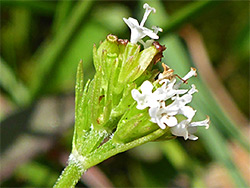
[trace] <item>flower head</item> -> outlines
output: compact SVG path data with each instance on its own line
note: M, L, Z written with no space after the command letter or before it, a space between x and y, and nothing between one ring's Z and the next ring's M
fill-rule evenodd
M185 89L179 89L182 83L186 83L187 80L193 76L196 76L196 69L192 68L177 84L176 81L176 75L172 73L174 71L163 64L164 72L159 75L154 85L148 81L145 81L141 86L142 94L136 89L132 89L132 96L137 102L137 109L144 109L149 107L149 111L150 121L157 124L161 129L165 129L166 127L170 127L172 134L178 136L182 136L187 139L195 140L199 138L193 135L196 131L198 126L204 126L208 129L209 123L209 118L203 121L195 122L191 122L196 112L191 106L187 106L192 100L194 93L199 92L193 84L189 90ZM178 123L178 118L175 116L179 114L183 115L186 119ZM168 105L166 105L166 101L168 101ZM153 89L155 85L156 89Z
M162 31L162 29L160 28L152 30L148 29L149 28L144 27L144 25L148 17L152 10L155 14L156 10L152 7L150 7L146 2L143 7L145 10L145 12L142 20L140 24L139 23L136 19L129 17L128 19L124 18L123 19L126 24L127 24L131 31L131 35L130 42L135 44L136 43L146 36L148 36L152 39L157 39L160 37L157 35L158 31Z

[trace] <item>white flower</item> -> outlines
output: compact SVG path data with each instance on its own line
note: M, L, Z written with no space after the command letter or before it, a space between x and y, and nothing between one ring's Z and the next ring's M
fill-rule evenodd
M181 136L185 139L196 140L199 138L193 134L197 131L197 126L205 126L207 129L209 126L209 117L202 121L195 122L191 122L196 112L192 107L186 105L191 102L193 97L192 95L198 91L193 84L190 90L184 89L179 89L179 85L181 84L193 76L196 76L196 69L192 68L190 72L183 77L182 81L181 81L176 84L176 79L174 74L173 76L173 70L169 68L164 65L164 72L158 76L158 80L154 83L162 85L154 91L153 90L154 87L152 83L148 81L144 81L140 88L141 92L139 90L135 89L132 90L132 96L137 102L137 109L144 109L149 107L148 113L150 117L150 121L157 124L161 129L165 129L166 127L170 127L172 134L176 136ZM179 113L187 118L179 123L176 117ZM166 100L168 104L171 100L173 102L166 106Z
M207 118L205 120L197 122L191 122L187 120L184 120L179 123L179 124L175 126L170 128L171 131L173 135L177 136L181 136L184 137L185 140L189 139L192 140L197 140L198 138L197 136L193 135L197 130L197 127L200 126L205 126L206 129L210 128L209 127L209 118L207 115Z
M153 95L152 91L153 87L152 83L146 80L147 81L144 81L140 88L141 92L141 94L137 89L133 89L131 92L133 99L137 101L137 109L141 109L140 110L147 108L146 107L152 106L156 102L153 96Z
M130 42L135 44L136 43L140 40L146 36L148 36L153 39L157 39L160 37L155 32L145 27L144 28L144 24L151 11L156 12L156 10L148 5L146 2L143 7L145 9L146 9L142 20L140 24L139 23L136 19L129 17L128 19L124 18L123 19L126 24L127 24L131 31L131 35ZM158 29L158 31L154 30L157 32L161 30Z
M155 123L159 124L158 125L161 129L165 129L166 127L167 126L172 127L178 124L178 122L176 118L174 116L170 115L169 116L169 111L167 111L165 105L165 101L160 103L160 106L151 107L149 110L149 114L151 118L151 122Z

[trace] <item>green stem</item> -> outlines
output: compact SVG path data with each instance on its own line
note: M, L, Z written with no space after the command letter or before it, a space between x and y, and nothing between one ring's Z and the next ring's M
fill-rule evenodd
M69 165L65 168L54 186L54 188L70 188L75 187L75 186L79 180L82 174L84 173L84 169L81 168L81 165L77 165L79 164L73 162L69 162Z
M98 149L91 153L87 156L86 157L83 165L87 168L85 169L87 169L98 164L107 159L117 154L128 150L141 145L148 142L153 141L162 136L168 131L170 131L168 129L162 130L163 129L159 129L146 136L140 138L131 142L124 144L118 143L114 143L113 140L110 140L102 146L98 148Z

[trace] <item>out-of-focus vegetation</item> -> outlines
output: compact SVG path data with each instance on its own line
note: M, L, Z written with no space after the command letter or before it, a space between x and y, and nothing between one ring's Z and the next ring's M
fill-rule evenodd
M157 13L151 16L146 25L158 25L163 28L159 42L167 47L163 61L181 75L189 71L190 66L197 66L199 75L196 79L192 79L200 92L194 96L194 106L200 113L196 116L201 120L207 113L211 118L211 125L208 131L199 130L200 135L199 141L185 141L181 138L171 141L150 143L113 157L87 172L78 186L95 187L99 186L134 187L243 187L249 186L249 139L249 128L247 124L249 111L249 2L245 1L231 1L227 2L207 1L148 1L149 4L157 9ZM139 19L142 15L142 4L146 1L43 1L15 1L1 0L1 49L0 74L1 164L0 174L2 187L51 187L62 170L71 148L71 141L73 133L74 111L74 88L76 68L79 60L83 59L86 78L92 78L94 71L92 63L92 48L94 43L98 44L110 33L114 34L121 38L129 38L130 32L122 18L131 16ZM206 45L210 70L205 63L207 57L200 55L205 52L198 44ZM201 57L198 63L195 57Z

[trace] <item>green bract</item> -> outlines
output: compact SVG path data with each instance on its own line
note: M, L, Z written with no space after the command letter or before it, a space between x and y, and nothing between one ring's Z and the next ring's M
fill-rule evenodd
M76 122L74 140L74 145L78 151L86 151L82 147L86 148L86 145L79 144L78 142L84 142L90 133L91 125L95 131L102 132L103 136L108 136L105 134L111 134L116 127L119 120L122 116L135 102L132 98L131 94L131 90L135 88L147 79L152 79L155 75L157 71L151 71L152 67L154 63L153 59L159 52L154 45L146 49L140 51L140 45L130 43L126 40L122 40L113 35L108 35L105 41L100 45L98 49L94 45L93 52L93 56L96 73L93 80L87 82L83 90L83 77L82 62L80 62L77 75L76 94ZM130 116L141 114L138 110L133 113L130 113ZM154 129L156 129L157 125L153 125ZM148 119L146 113L144 118ZM97 146L100 144L98 141Z

